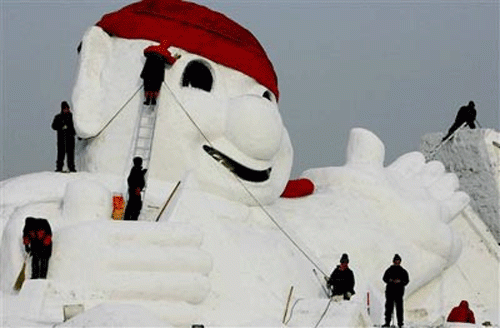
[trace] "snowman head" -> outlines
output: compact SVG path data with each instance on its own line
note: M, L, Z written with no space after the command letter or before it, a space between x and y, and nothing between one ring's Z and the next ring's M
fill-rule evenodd
M282 192L289 178L292 161L292 149L289 137L279 114L278 101L279 94L276 75L272 65L261 45L250 32L225 16L200 5L179 0L143 0L106 15L94 26L87 31L82 41L79 72L73 94L75 126L80 137L85 140L80 143L79 154L81 168L89 171L126 173L130 166L137 122L143 109L140 73L144 64L144 49L155 44L168 45L168 50L177 60L166 68L165 78L155 110L157 114L151 159L149 163L149 178L167 181L177 181L189 174L195 177L201 189L237 201L253 205L256 197L261 203L269 203L277 199Z

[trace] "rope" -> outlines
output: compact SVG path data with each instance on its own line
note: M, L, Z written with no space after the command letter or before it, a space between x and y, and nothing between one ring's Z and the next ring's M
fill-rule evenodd
M319 319L314 328L317 328L322 320L323 320L333 300L333 298L330 298L325 309ZM298 303L300 301L304 299L302 298L300 298L296 300L289 311L290 315L288 319L284 324L287 325L291 321L294 311L295 307Z
M110 124L118 115L135 96L143 86L143 84L142 83L139 87L133 94L124 104L121 108L117 110L117 111L111 118L107 123L96 135L86 138L80 138L83 140L87 140L95 138L99 136Z
M233 175L240 184L250 196L262 210L276 226L289 240L305 257L308 261L324 275L326 276L326 274L314 261L293 239L286 231L275 219L265 208L261 203L253 194L244 184L239 178Z
M295 307L299 301L303 300L303 298L300 298L296 300L292 306L289 312L290 314L290 315L288 319L284 324L287 325L288 325L288 324L291 320L294 312L293 312Z
M314 327L315 328L317 328L322 320L324 319L324 317L326 314L330 306L333 299L334 298L330 298L329 302L328 302L326 307L320 318Z
M275 219L265 208L262 204L244 184L242 180L233 174L233 176L248 194L255 202L266 215L275 225L286 237L304 256L308 261L324 275L326 276L326 274L313 260L293 239L279 223ZM207 141L211 147L213 145L210 141L188 112L176 96L174 92L170 88L165 81L163 82L167 88L174 97L175 100L179 105L184 112L206 141Z
M210 141L206 135L203 132L200 127L199 127L191 116L179 100L175 94L164 80L163 83L167 88L173 96L175 100L180 106L183 111L187 116L188 118L193 124L197 129L199 132L211 147L213 147L212 143Z

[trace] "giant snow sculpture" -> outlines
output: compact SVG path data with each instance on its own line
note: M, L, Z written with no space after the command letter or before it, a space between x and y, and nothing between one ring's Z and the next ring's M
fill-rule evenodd
M80 138L79 153L81 173L63 176L52 173L39 173L2 182L3 215L8 217L2 240L1 286L5 292L11 289L23 259L20 231L26 215L48 217L54 229L54 251L49 270L48 298L96 303L113 301L144 302L172 324L207 323L226 326L275 325L280 322L289 288L294 285L295 297L311 300L325 298L312 269L328 274L342 252L348 252L357 278L357 299L362 299L364 291L381 289L381 275L395 252L402 255L404 264L410 273L410 292L419 289L455 261L460 252L460 245L448 224L468 202L467 195L457 191L458 181L454 175L446 174L440 162L426 163L421 153L408 153L387 167L383 167L384 145L374 134L363 129L353 129L348 143L346 166L307 170L303 175L314 182L316 189L312 195L296 199L279 198L289 178L292 159L292 147L278 110L278 85L274 70L261 46L249 32L223 15L189 2L144 0L107 15L85 33L80 54L80 66L73 96L75 123ZM161 205L177 181L183 181L175 200L158 222L118 222L110 220L111 193L121 191L131 160L131 151L142 106L140 72L144 63L143 48L161 42L171 42L170 52L180 57L167 71L156 110L156 125L148 174L148 196ZM194 80L207 75L212 82L209 87L197 88ZM30 193L20 196L14 185L24 184ZM315 316L306 325L314 325Z

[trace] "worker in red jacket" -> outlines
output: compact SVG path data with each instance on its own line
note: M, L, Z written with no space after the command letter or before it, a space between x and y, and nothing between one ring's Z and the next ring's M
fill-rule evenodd
M165 77L165 69L167 65L173 65L178 58L173 57L168 49L170 45L167 41L163 41L158 45L152 45L143 50L146 58L145 64L140 76L144 81L144 90L145 98L144 105L156 105L156 100L159 94L160 89Z
M470 323L475 324L475 319L474 314L472 310L470 310L468 302L466 300L462 300L459 306L453 308L450 313L447 319L447 322L453 322Z
M23 231L23 242L26 252L32 256L32 274L31 279L38 279L40 278L45 279L47 275L49 259L52 252L52 232L48 220L41 218L39 219L31 217L27 217L25 220L25 225Z

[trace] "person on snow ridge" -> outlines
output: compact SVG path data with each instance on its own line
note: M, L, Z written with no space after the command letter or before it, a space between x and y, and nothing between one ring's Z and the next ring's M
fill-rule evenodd
M131 170L127 180L128 186L128 201L126 207L124 216L124 220L138 220L139 215L142 208L141 192L145 186L145 174L147 170L142 168L142 163L143 161L141 157L135 157L133 160L134 165Z
M143 50L146 58L146 61L140 76L144 81L144 92L145 98L144 105L156 105L156 100L159 94L160 89L165 76L165 68L167 64L173 65L177 58L172 56L168 49L169 44L163 41L158 45L150 46Z
M409 282L409 277L408 273L401 265L401 257L396 253L393 259L393 265L386 270L383 276L383 280L386 284L385 297L386 295L385 312L385 323L382 327L389 327L393 313L394 305L396 305L398 327L402 327L404 322L403 305L403 298L405 287Z
M76 172L75 168L74 159L75 140L74 139L76 133L73 122L73 117L69 105L66 101L62 101L61 106L61 112L55 116L51 125L52 129L57 131L57 151L56 172L61 172L64 164L64 158L67 157L67 165L70 172Z
M452 309L447 319L447 322L455 322L470 323L475 324L475 319L473 311L469 308L469 304L466 300L462 300L460 304Z
M444 141L457 130L464 123L472 129L475 129L475 123L477 113L474 102L470 101L467 106L462 106L459 110L456 117L455 121L449 130L446 136L441 140Z
M27 217L25 220L25 225L23 229L23 242L26 252L32 256L32 274L31 279L38 279L40 278L45 279L47 275L49 259L51 257L52 249L52 233L50 225L47 220L42 218L38 219L31 217Z
M355 294L354 289L355 280L352 270L348 267L349 261L348 255L344 253L341 257L340 263L334 270L327 281L327 286L331 293L332 297L335 296L342 295L344 300L349 300Z

